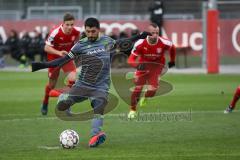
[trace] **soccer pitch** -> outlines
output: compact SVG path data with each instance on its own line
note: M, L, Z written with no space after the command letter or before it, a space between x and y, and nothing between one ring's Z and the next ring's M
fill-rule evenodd
M207 159L212 160L240 160L240 126L239 122L240 112L237 111L228 115L224 115L223 111L231 100L234 91L239 82L239 75L210 75L196 74L192 75L180 74L167 74L162 78L173 85L174 90L167 94L153 99L149 101L146 107L139 108L140 114L149 113L155 113L155 116L165 115L171 115L170 118L166 118L154 119L150 116L134 121L127 121L125 115L128 111L128 106L124 102L120 101L119 105L110 114L105 116L104 129L107 135L107 139L105 143L99 147L92 149L88 147L89 134L91 121L79 122L68 122L60 120L55 116L54 110L57 99L50 98L49 113L47 116L40 116L40 106L47 77L47 72L30 73L26 72L0 72L0 134L0 160L20 160L37 159L42 160L77 159L81 160L94 159L105 160L116 159L143 160L147 159L166 160L203 160ZM70 150L59 148L59 134L64 130L69 128L77 131L80 137L80 143L77 148ZM87 103L76 105L72 110L85 109L89 108ZM185 116L185 118L171 118L176 115Z

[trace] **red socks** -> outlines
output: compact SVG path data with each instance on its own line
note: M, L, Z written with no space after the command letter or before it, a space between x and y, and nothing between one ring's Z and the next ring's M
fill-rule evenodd
M47 84L45 88L45 95L43 100L43 104L48 104L49 98L49 94L51 90L51 89L48 84Z
M141 93L143 86L136 86L133 92L132 91L131 100L131 110L132 110L136 111L136 107L138 102L140 98Z
M233 98L230 105L231 105L232 109L234 109L238 100L240 97L240 85L236 90Z

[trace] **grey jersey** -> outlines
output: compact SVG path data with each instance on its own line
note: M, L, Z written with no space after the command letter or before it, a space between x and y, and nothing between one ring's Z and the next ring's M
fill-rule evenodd
M108 90L110 85L110 74L111 56L115 42L114 40L107 36L100 36L95 42L88 41L87 37L81 40L73 46L69 54L68 54L73 60L73 58L78 62L76 63L80 63L82 68L80 73L75 84L78 86L84 85L105 90Z

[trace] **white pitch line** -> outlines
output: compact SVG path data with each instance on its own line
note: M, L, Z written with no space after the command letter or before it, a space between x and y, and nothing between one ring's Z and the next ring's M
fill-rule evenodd
M38 117L36 118L22 118L10 119L0 120L0 122L12 122L25 121L40 120L54 120L59 118L55 117Z
M42 149L51 150L55 150L60 149L60 146L52 146L54 147L46 146L39 146L36 148Z
M140 112L140 116L142 114L180 114L184 113L199 114L206 114L219 113L224 115L223 111L225 110L211 111L198 111L186 110L188 111L174 112ZM59 118L51 116L53 117L40 117L28 118L24 118L8 119L4 119L0 120L0 122L13 122L24 121L41 120L56 120ZM105 117L118 117L123 116L128 114L126 113L116 113L114 114L106 114ZM239 112L239 110L234 110L234 112ZM13 114L8 114L11 115L15 115Z
M29 114L22 114L18 113L20 114L1 114L0 117L8 117L21 116L29 116ZM31 116L37 116L41 114L39 114L31 114Z

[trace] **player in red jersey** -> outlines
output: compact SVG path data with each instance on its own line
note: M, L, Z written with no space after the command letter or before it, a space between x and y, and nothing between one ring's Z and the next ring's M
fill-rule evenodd
M136 118L136 108L139 101L143 105L146 99L154 96L158 88L159 83L158 79L165 65L165 58L164 54L167 49L170 54L170 62L167 63L169 68L175 66L175 58L176 52L175 47L172 42L166 39L159 36L159 27L153 23L149 25L149 29L148 31L152 34L145 39L141 39L136 42L132 51L128 59L128 63L133 67L137 68L134 81L136 85L132 93L131 98L131 106L130 111L127 118ZM147 83L148 88L143 98L139 99L143 88Z
M225 109L224 113L227 114L232 112L236 106L236 104L240 97L240 86L238 86L234 94L233 98L231 102L231 104L229 104L229 106Z
M63 22L62 24L51 31L45 43L45 47L44 49L47 53L47 60L50 61L66 55L77 41L79 40L80 36L80 31L74 26L74 22L75 20L73 15L68 13L66 13L63 18ZM68 84L66 84L70 87L74 84L76 73L76 69L75 65L73 61L71 61L61 67L51 68L48 69L48 73L49 81L45 88L45 93L41 109L42 115L46 115L48 111L48 107L49 95L50 91L54 89L58 79L59 73L61 69L66 73L69 74L68 79Z

